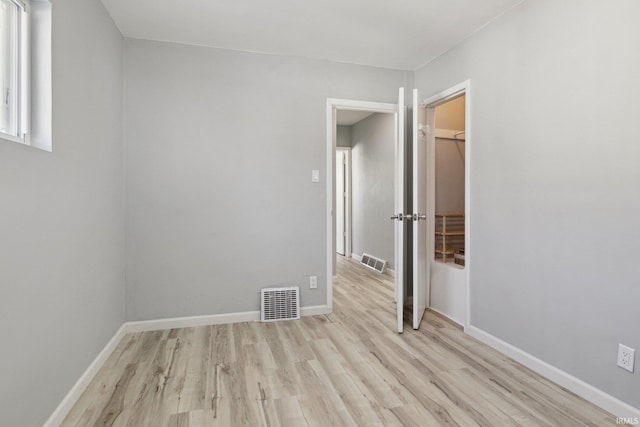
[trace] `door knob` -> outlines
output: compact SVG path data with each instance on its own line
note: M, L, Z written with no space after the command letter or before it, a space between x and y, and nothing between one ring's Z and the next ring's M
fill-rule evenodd
M416 221L422 220L426 220L427 218L426 214L414 214L413 216L413 220Z
M414 217L410 214L407 214L399 213L397 214L391 215L390 218L392 220L396 220L401 221L406 220L410 220Z

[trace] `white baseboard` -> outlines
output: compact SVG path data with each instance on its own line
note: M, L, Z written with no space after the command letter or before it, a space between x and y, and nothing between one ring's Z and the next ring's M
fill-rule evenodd
M361 262L362 260L362 256L354 253L352 253L351 256L351 258L357 261L357 262Z
M126 328L124 323L117 331L111 339L103 349L85 371L67 394L62 401L43 425L43 427L58 427L63 421L92 380L126 334Z
M134 333L161 330L182 328L222 324L246 322L256 321L260 320L260 311L250 311L248 312L231 313L225 314L194 316L153 320L141 321L134 321L125 323L127 333Z
M330 314L332 312L328 309L328 305L320 305L318 306L313 306L301 307L301 316L306 317L306 316L310 316Z
M634 407L561 370L504 341L472 325L465 327L464 331L471 336L499 351L532 370L552 381L569 390L588 401L618 417L631 418L640 418L640 409Z
M260 321L260 311L245 312L211 315L196 316L143 321L137 321L125 323L127 333L133 333L160 330L213 325L245 322ZM301 316L308 316L328 314L329 312L325 304L320 306L316 306L300 307Z
M42 427L58 427L67 415L108 358L126 334L132 333L180 328L244 322L260 320L260 311L245 312L224 314L187 317L131 322L125 322L119 329L74 385ZM300 307L301 316L309 316L329 314L328 305Z

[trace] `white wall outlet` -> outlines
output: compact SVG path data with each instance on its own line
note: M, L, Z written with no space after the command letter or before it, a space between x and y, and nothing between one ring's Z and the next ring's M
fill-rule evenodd
M316 183L320 182L320 171L318 170L312 170L312 182Z
M317 276L310 276L309 279L309 283L310 289L317 289Z
M634 370L634 366L635 350L619 343L617 361L618 366L631 372L635 371Z

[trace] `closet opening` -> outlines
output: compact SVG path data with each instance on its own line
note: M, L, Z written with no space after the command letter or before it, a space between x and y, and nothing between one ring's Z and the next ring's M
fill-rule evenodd
M429 229L428 234L431 238L429 244L430 276L429 307L465 327L469 326L470 308L471 269L474 262L472 239L473 231L470 219L472 212L470 188L472 143L472 109L471 81L467 80L426 99L423 103L427 109L426 130L428 142L428 169Z
M435 165L434 170L435 174L434 249L434 261L462 268L465 266L465 232L466 228L465 207L465 124L466 120L465 111L466 98L464 94L435 107Z

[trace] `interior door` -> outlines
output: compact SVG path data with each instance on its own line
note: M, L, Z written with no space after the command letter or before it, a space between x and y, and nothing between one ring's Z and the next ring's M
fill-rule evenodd
M430 264L428 257L428 247L429 239L427 215L427 134L428 130L426 109L421 104L418 89L413 89L413 219L413 328L418 329L426 308L429 294Z
M405 151L404 146L406 138L406 117L405 94L404 88L399 88L397 123L397 134L395 156L395 212L392 218L394 220L395 248L395 255L394 259L395 271L395 295L397 310L397 327L398 333L403 333L404 317L403 319L404 311L405 289L403 265L405 253L404 236L404 204L405 184L404 169Z
M341 150L337 150L336 153L336 252L341 255L345 255L345 233L346 229L345 224L345 181L345 153Z

